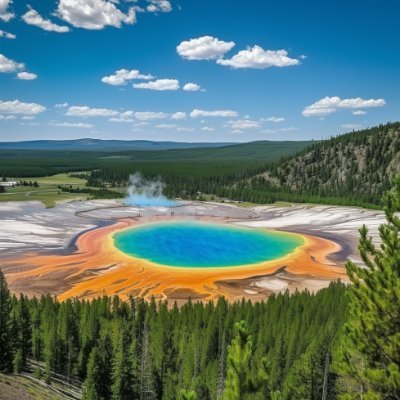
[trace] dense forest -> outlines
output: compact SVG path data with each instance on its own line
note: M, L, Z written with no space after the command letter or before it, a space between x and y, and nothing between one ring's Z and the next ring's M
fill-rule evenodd
M222 399L228 372L229 344L241 335L243 350L248 346L249 356L243 368L250 385L254 385L254 393L248 399L264 399L272 392L279 391L287 398L295 398L297 393L304 392L308 398L321 399L327 356L331 361L331 354L337 342L337 334L344 321L346 301L344 284L336 283L315 295L305 292L290 295L286 293L270 297L266 303L241 302L229 304L222 298L216 303L188 303L182 307L168 308L166 303L146 302L140 299L121 302L118 297L110 298L106 297L91 301L69 300L60 304L49 296L30 300L23 296L9 299L10 337L6 344L9 355L2 353L2 367L18 372L30 365L30 359L44 364L43 378L49 382L53 373L64 375L65 379L79 386L84 382L85 399L177 399L181 389L194 391L199 399ZM329 364L328 388L329 398L334 398L336 377ZM234 324L243 320L240 333Z
M242 190L248 190L255 196L259 193L269 193L270 198L282 200L293 197L294 199L309 198L313 201L322 202L326 199L333 203L358 205L379 204L383 193L389 189L393 177L400 172L400 123L391 123L372 128L341 135L326 141L318 142L303 150L297 155L275 164L243 186Z
M400 179L396 179L394 189L386 194L383 202L387 221L380 229L381 247L376 247L364 226L360 231L360 252L365 265L360 266L348 261L346 265L351 284L348 288L338 282L314 294L308 292L284 293L270 296L267 301L254 303L243 301L229 304L223 297L214 303L188 302L180 308L166 303L132 298L122 303L118 297L104 297L89 301L74 299L60 303L50 296L29 299L21 294L19 298L10 295L4 275L0 272L0 371L20 373L33 367L35 376L50 383L56 379L65 381L86 399L145 400L201 400L356 399L400 399L400 220L396 214L400 209Z

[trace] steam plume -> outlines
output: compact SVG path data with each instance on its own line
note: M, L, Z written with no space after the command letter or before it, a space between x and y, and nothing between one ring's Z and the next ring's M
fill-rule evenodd
M176 205L175 201L169 199L162 194L166 184L159 179L154 179L152 180L144 178L139 172L129 176L128 191L128 197L124 199L124 204L133 206L148 207L170 207Z

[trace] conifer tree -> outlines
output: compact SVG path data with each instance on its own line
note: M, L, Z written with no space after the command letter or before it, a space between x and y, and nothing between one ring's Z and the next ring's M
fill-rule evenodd
M19 329L20 343L22 366L23 368L26 367L28 359L32 353L32 344L31 321L31 317L28 304L28 298L21 294L18 304L18 321Z
M113 377L112 394L112 398L116 400L125 400L136 399L139 397L138 390L137 367L137 360L135 352L136 350L136 343L133 341L130 345L127 328L120 325L120 334L118 340L117 347L115 350L115 357L112 376Z
M10 335L10 314L11 310L10 293L4 275L0 269L0 372L10 372L12 369L12 343Z
M352 262L347 263L346 268L352 284L349 289L349 320L345 327L345 332L343 336L343 362L339 368L345 368L348 375L338 387L345 388L342 398L347 399L400 399L400 218L396 214L400 209L400 178L396 178L394 182L394 188L384 196L383 202L387 222L380 227L379 231L381 243L380 247L376 246L368 235L368 230L365 226L360 229L360 239L359 250L365 266L359 266Z
M85 382L85 389L83 399L86 400L108 400L111 398L112 372L112 353L113 351L111 341L108 335L106 335L100 339L98 346L94 346L89 356L87 368L87 376Z
M179 393L179 395L178 400L196 400L197 398L196 392L192 390L188 390L182 389Z
M258 391L266 380L265 368L261 368L257 376L253 376L251 368L252 352L252 339L248 332L246 322L242 320L242 321L235 323L234 330L235 335L231 343L228 347L227 362L227 377L225 383L225 388L223 398L223 400L243 400L246 394Z

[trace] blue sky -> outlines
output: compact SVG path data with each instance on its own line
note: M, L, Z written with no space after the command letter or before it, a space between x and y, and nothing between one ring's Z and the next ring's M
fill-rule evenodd
M0 0L0 141L93 137L105 139L146 139L151 140L244 142L254 140L288 140L319 139L351 130L400 119L400 35L398 31L400 4L397 0L338 0L326 2L313 0L249 0L241 3L230 0L173 1L159 0L30 0Z

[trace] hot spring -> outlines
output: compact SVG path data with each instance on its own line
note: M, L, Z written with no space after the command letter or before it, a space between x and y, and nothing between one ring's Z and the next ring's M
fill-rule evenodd
M241 227L224 224L204 223L188 221L180 221L176 222L164 222L141 225L118 232L113 236L115 248L130 256L147 260L154 263L167 266L193 268L215 268L240 266L270 261L283 257L291 253L305 242L301 236L294 234Z

